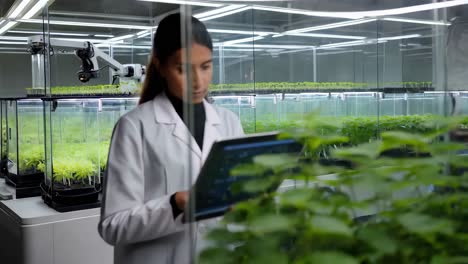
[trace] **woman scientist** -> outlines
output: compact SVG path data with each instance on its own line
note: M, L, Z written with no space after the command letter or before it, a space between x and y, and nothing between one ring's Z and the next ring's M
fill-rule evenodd
M207 155L213 142L222 138L244 135L239 119L230 111L211 105L205 100L212 77L212 41L206 27L196 18L190 17L192 30L191 39L191 52L192 98L191 102L183 102L184 88L184 48L181 43L181 15L175 14L166 17L160 23L154 38L152 54L138 107L121 117L114 129L110 149L104 187L103 205L98 229L100 234L105 241L114 246L114 263L129 263L142 264L149 263L180 264L193 262L190 258L190 251L194 241L190 238L187 224L182 223L183 211L188 199L189 178L195 180ZM195 118L193 129L187 128L187 120L183 120L183 112L186 105L193 105ZM188 173L189 157L191 158L191 169Z

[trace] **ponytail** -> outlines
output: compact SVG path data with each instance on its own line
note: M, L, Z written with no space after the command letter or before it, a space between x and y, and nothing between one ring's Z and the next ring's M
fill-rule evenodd
M158 71L156 62L157 58L156 58L155 54L151 54L151 59L148 64L146 70L146 75L145 79L138 104L142 104L152 100L158 95L164 91L166 86L164 79L160 75Z

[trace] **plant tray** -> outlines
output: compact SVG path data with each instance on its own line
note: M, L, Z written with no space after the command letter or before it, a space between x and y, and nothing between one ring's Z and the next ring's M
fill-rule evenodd
M95 189L95 187L90 185L81 185L73 186L73 188L68 187L58 184L54 184L53 190L47 185L43 182L40 187L41 187L41 196L45 203L56 210L60 212L64 212L87 209L93 208L100 207L101 204L99 199L100 191Z
M6 183L16 188L16 189L20 188L35 187L39 187L40 183L44 180L44 173L40 172L36 172L32 173L28 173L19 175L11 173L9 173L5 175Z

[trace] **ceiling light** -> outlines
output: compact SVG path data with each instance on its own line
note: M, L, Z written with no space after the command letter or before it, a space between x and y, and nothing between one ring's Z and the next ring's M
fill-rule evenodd
M374 40L361 40L344 42L329 44L319 46L317 49L327 49L343 47L355 46L362 45L378 44L387 42L387 40L380 40L382 39L377 40L373 39Z
M357 19L359 20L354 20L334 23L311 27L304 28L292 30L289 30L281 34L296 33L301 33L326 29L329 29L343 27L348 26L355 25L372 22L378 20L376 19Z
M145 37L151 35L152 31L150 30L145 30L138 32L136 35L136 37L137 39Z
M100 34L96 34L93 36L98 37L111 38L115 36L113 35L106 35Z
M442 25L447 26L451 25L451 23L439 21L422 20L414 19L401 18L393 17L384 17L386 18L382 18L382 20L389 21L402 22L419 24L436 25Z
M340 35L330 34L312 33L282 33L272 36L273 38L285 36L285 35L292 36L308 37L327 38L346 39L352 39L359 40L367 38L365 37L360 36Z
M248 6L244 6L244 7L237 9L229 11L215 15L211 16L204 17L199 20L203 21L206 21L211 20L222 17L230 15L252 9L252 7Z
M108 41L106 40L98 39L80 38L52 38L50 39L57 40L62 40L71 41L84 42L99 43L103 43ZM122 41L121 43L123 43Z
M200 19L206 17L215 15L229 11L230 11L241 8L241 7L245 7L245 5L229 5L224 7L208 11L200 13L193 15L198 19Z
M24 19L28 19L31 18L36 15L39 11L40 10L47 4L48 0L38 0L40 1L36 3L22 18Z
M1 35L7 31L11 28L15 26L15 25L19 23L15 21L11 21L9 22L8 22L3 26L0 28L0 35Z
M453 0L451 1L441 2L418 5L413 5L413 6L390 9L379 10L369 11L347 12L332 12L312 11L300 9L295 9L280 7L275 7L255 5L251 8L258 10L277 12L291 14L297 14L309 16L326 17L344 18L353 19L360 19L366 17L375 17L397 15L405 14L424 11L439 9L468 4L468 0Z
M364 16L360 15L355 15L354 12L328 12L312 11L299 9L285 8L281 7L259 6L256 5L252 7L255 10L269 11L283 13L292 14L296 14L309 16L326 17L346 18L353 19L361 18Z
M26 37L22 37L6 36L0 36L0 40L23 40L27 41L29 39Z
M248 42L252 42L258 40L264 39L264 37L262 36L258 36L254 37L250 37L241 39L226 41L221 44L225 45L229 45L241 43Z
M4 41L0 41L0 44L5 44L20 45L25 45L29 43L25 42L12 42Z
M220 7L224 4L210 3L199 1L194 1L176 0L141 0L139 1L155 2L172 4L185 5L205 6L210 7Z
M209 29L207 30L211 33L221 33L230 34L249 35L260 35L264 36L272 34L277 34L276 32L272 32L256 31L252 31L234 30L216 29Z
M317 53L317 56L326 55L333 55L338 54L349 53L362 52L362 50L346 50L342 51L333 51Z
M247 48L237 48L239 49L231 48L223 48L223 51L231 51L244 52L248 51L247 52L259 51L263 51L263 49L259 49Z
M135 34L130 34L126 35L112 38L105 40L108 42L113 42L122 40L131 38L135 36Z
M56 35L71 36L89 36L89 34L78 33L74 33L56 32L51 32L48 34L52 35ZM45 33L41 31L23 31L11 30L7 32L9 33L24 34L30 34L41 35Z
M24 9L31 1L32 0L23 0L13 11L8 17L10 19L15 19Z
M278 52L278 54L285 54L296 53L310 51L314 50L314 48L307 48L305 49L299 49L293 50L289 50Z
M425 52L421 53L416 53L405 55L405 57L417 56L426 55L432 55L432 52Z
M78 26L90 27L111 28L136 29L150 29L153 27L149 26L135 25L123 24L101 23L84 22L74 21L68 21L50 20L49 23L51 25L57 25ZM20 19L18 20L19 22L28 23L41 24L44 22L40 19Z
M151 33L151 31L149 30L142 30L144 31L137 32L136 35L139 36L144 35L149 33L150 35Z
M378 38L378 40L396 40L405 39L421 37L421 35L419 34L413 34L409 35L406 35L390 37Z
M123 48L140 49L150 49L153 47L149 46L133 45L114 45L112 46L115 50L115 48L119 49L117 48Z
M150 35L152 34L149 32L144 34L143 34L136 37L137 39L149 36Z
M399 8L382 10L373 11L359 12L353 12L365 16L373 16L371 17L380 16L397 15L425 11L444 8L456 6L461 5L468 4L468 0L454 0L450 1L425 4Z
M284 45L264 44L230 44L228 45L224 45L224 46L230 47L247 48L254 48L256 51L256 48L262 48L266 49L270 48L273 49L300 49L311 48L315 48L315 46L299 45ZM219 46L223 46L223 43L215 43L214 45L215 47Z
M341 47L357 45L363 45L361 44L371 43L372 41L373 40L366 41L362 40L359 40L355 41L351 41L335 43L322 45L317 48L328 48Z

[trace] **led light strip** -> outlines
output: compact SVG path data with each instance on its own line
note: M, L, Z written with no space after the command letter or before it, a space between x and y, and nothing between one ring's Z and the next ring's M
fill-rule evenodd
M365 45L379 44L388 42L388 40L377 40L373 39L375 40L367 40L351 42L344 42L331 44L323 45L316 48L318 49L332 49L337 48L354 46Z
M53 32L48 33L51 35L74 36L81 36L83 37L88 36L91 34L71 33ZM21 31L11 30L7 32L9 33L22 34L36 34L40 35L44 33L45 32L39 31Z
M262 6L256 5L252 7L255 10L268 11L281 13L294 14L304 15L308 16L327 17L343 18L354 19L362 18L363 16L359 14L355 14L352 12L327 12L313 11L298 9L286 8L280 7L276 7Z
M402 39L417 38L422 36L419 34L412 34L410 35L406 35L390 37L378 38L378 40L398 40Z
M134 37L135 37L135 34L127 34L129 35L125 35L117 37L112 38L105 40L108 42L114 42L122 40L127 39Z
M403 18L391 17L385 17L381 20L387 21L402 22L419 24L436 25L448 26L452 24L451 23L439 21L422 20L412 19Z
M355 25L372 22L378 20L374 18L370 19L363 19L340 22L328 24L317 26L304 28L292 30L287 31L281 34L297 33L301 33L326 29L329 29L342 27Z
M19 23L15 21L12 21L8 22L1 27L3 28L0 28L0 35L1 35L7 31L11 28L18 24Z
M217 47L222 46L229 47L248 48L254 48L256 51L256 47L257 48L269 49L267 48L275 49L300 49L311 48L315 48L315 46L299 45L283 45L263 44L237 44L223 45L223 43L214 43L214 46Z
M244 7L230 11L215 15L207 17L202 18L199 20L203 21L206 21L211 20L222 17L230 15L252 9L252 7L247 6L245 7Z
M23 40L27 41L28 39L28 37L22 37L6 36L0 36L0 40Z
M0 41L0 44L5 44L20 45L26 45L29 43L25 42L12 42L4 41Z
M25 19L29 19L36 15L39 11L40 10L48 3L48 0L38 0L40 1L36 3L22 18Z
M100 34L96 34L93 36L98 37L111 38L115 36L113 35Z
M15 19L24 9L31 1L32 0L23 0L12 12L8 17L10 19Z
M60 40L75 41L79 42L83 42L88 41L94 44L95 43L107 43L107 40L100 39L96 39L80 38L53 38L51 39ZM113 42L113 44L118 43L123 43L123 41L115 41L117 42Z
M51 20L48 24L54 25L58 25L79 26L93 27L108 28L113 28L134 29L139 29L144 30L144 29L148 30L153 28L151 26L131 25L126 24L126 25L122 24L102 23L81 22L75 21L69 21ZM40 19L20 19L16 21L26 23L41 24L44 22Z
M250 35L257 35L264 36L274 34L279 34L275 32L256 31L252 31L234 30L216 29L209 29L207 30L211 33L219 33L224 34L222 33L229 34Z
M199 1L194 1L176 0L141 0L139 1L153 2L166 3L170 4L187 5L203 6L210 7L219 7L223 6L223 4L211 3Z
M237 9L242 8L240 7L245 7L245 5L229 5L224 7L208 11L196 14L193 16L199 19L219 14Z
M224 45L228 46L234 44L249 42L255 42L253 41L264 39L264 37L262 36L257 36L255 37L250 37L241 39L233 40L222 42L222 45Z
M312 33L281 33L279 34L271 36L274 38L285 36L292 36L309 37L326 38L345 39L352 39L359 40L367 38L365 37L360 36L342 35L330 34Z

